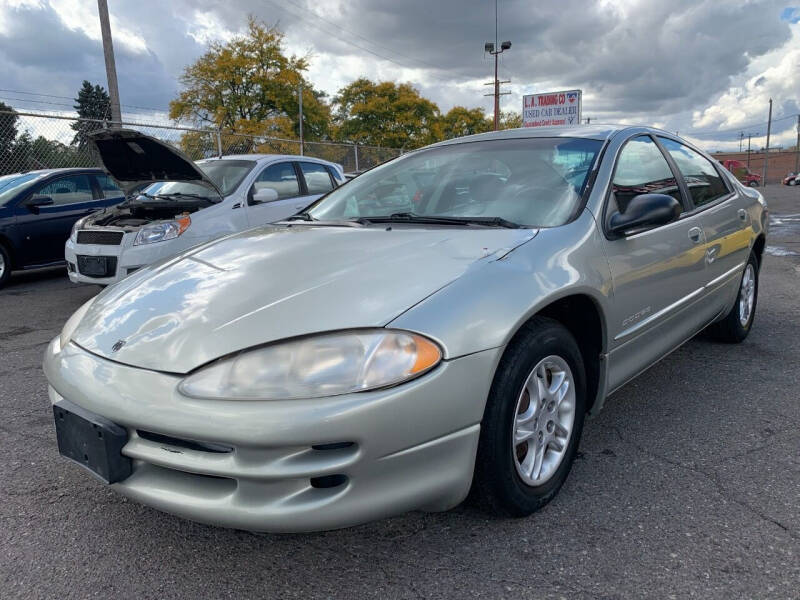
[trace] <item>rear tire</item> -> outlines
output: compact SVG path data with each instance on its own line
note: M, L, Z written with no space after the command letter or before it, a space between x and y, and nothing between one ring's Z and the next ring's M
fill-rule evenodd
M740 343L747 337L754 321L758 294L759 265L755 255L751 252L742 276L736 300L732 308L722 320L709 326L709 332L715 340L727 343Z
M12 265L10 254L4 245L0 244L0 290L7 283L10 277Z
M547 504L557 493L568 476L579 445L586 409L586 389L584 364L577 344L569 331L558 322L548 318L534 317L520 332L506 351L499 364L487 401L482 423L472 491L472 497L498 515L518 517L527 516Z

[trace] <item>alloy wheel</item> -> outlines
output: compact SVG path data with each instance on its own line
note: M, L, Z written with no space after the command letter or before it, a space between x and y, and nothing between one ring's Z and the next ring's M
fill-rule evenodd
M518 397L513 426L512 450L517 471L524 483L533 486L543 485L555 474L565 455L571 436L575 420L575 389L572 371L564 359L554 354L539 361L530 373Z
M742 326L746 327L750 319L752 313L755 297L755 273L752 263L747 263L740 287L739 302L739 319Z

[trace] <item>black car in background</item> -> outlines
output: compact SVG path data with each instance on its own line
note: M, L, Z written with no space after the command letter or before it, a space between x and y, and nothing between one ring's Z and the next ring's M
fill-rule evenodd
M68 168L32 171L0 176L0 289L8 281L11 271L64 264L64 246L76 221L89 213L124 201L124 194L102 170L97 168Z

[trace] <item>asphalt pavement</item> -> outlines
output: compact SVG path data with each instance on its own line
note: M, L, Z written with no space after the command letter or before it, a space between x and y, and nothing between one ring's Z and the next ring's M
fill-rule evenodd
M800 188L766 187L773 223L761 275L757 314L751 336L742 345L720 345L699 336L610 397L603 412L587 422L578 459L564 488L550 505L527 520L496 519L466 505L445 513L413 513L345 530L307 535L262 535L195 524L123 499L58 455L41 361L45 346L75 309L99 289L71 284L60 269L15 275L0 295L0 598L382 598L800 598L800 192Z

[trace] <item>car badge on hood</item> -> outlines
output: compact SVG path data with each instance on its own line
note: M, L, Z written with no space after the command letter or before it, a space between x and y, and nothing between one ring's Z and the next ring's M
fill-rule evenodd
M111 348L111 352L116 352L120 350L126 343L125 340L119 339L121 340L116 341Z

